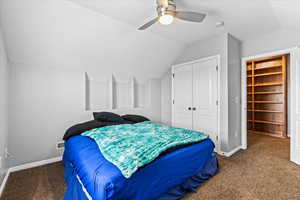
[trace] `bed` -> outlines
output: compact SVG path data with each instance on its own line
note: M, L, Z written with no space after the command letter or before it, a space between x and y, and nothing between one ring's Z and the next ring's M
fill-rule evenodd
M195 191L204 182L213 176L218 173L218 161L214 153L214 143L208 138L203 141L174 148L170 148L150 163L140 168L129 178L125 178L119 169L105 158L99 148L95 140L85 136L79 135L75 135L66 139L63 160L65 167L65 181L67 185L67 189L65 193L65 200L156 200L154 199L165 200L180 199L187 193Z

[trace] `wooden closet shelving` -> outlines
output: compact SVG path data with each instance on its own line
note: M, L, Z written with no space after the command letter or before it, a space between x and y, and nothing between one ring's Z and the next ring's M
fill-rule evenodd
M254 112L252 111L256 112L260 112L273 113L282 113L283 111L267 110L247 110L250 112Z
M252 122L259 123L268 124L279 125L283 125L283 122L275 122L271 121L257 120L252 121L254 120L248 120L248 122Z
M249 103L253 103L254 102L256 104L262 104L260 103L265 104L283 104L283 102L277 101L248 101Z
M261 59L252 60L247 62L247 86L248 106L247 110L248 114L248 132L256 134L273 136L278 137L285 138L287 129L287 84L287 61L288 55L280 55L282 56L277 56Z
M254 71L258 70L262 70L266 69L275 68L282 67L280 65L276 66L275 65L273 66L269 66L260 68L254 69ZM247 71L252 71L252 69L248 69Z
M282 74L282 72L272 72L270 73L257 74L253 76L255 77L264 76L269 76L273 75ZM249 75L249 77L252 77L252 75Z
M261 95L268 94L283 94L283 92L279 91L269 91L271 92L265 91L267 92L257 92L253 93L258 95L261 94ZM249 94L254 94L250 92L247 94L251 95Z

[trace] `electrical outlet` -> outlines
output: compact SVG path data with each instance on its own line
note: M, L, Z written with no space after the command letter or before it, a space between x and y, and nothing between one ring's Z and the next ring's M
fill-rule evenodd
M5 159L9 158L11 156L8 150L8 148L5 148L4 153L4 155Z
M59 141L58 143L57 141L56 148L59 150L64 149L64 141Z

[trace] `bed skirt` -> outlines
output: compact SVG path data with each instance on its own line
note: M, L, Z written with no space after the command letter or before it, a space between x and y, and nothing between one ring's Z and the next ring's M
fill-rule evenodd
M160 197L158 200L176 200L180 199L188 193L192 192L196 192L197 188L198 188L207 180L219 172L219 166L217 158L214 153L211 158L207 163L203 170L199 173L183 182L182 184L175 187L170 190ZM88 194L85 189L78 177L74 169L70 163L65 163L65 180L67 187L65 194L64 200L93 200Z

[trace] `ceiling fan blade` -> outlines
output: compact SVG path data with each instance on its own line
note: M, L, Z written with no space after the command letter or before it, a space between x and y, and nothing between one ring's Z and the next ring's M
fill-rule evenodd
M144 30L148 28L152 25L156 23L159 19L159 17L158 17L154 19L140 27L138 30Z
M203 22L204 18L205 20L206 14L199 13L193 12L187 12L181 11L177 11L175 15L175 17L182 20L194 22L199 22L197 23Z

